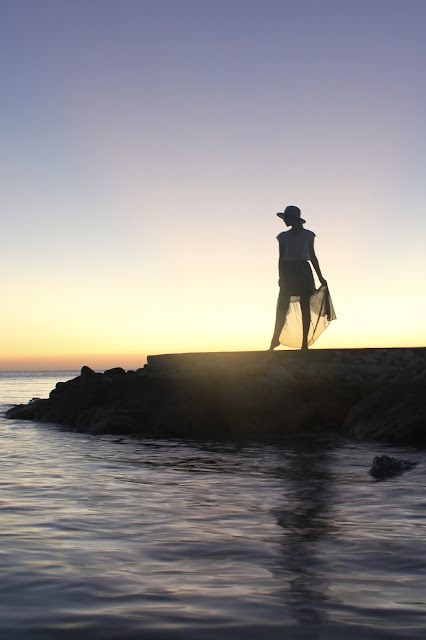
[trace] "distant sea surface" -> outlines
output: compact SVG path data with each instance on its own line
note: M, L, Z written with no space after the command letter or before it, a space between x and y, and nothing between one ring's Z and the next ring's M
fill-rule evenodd
M9 405L47 396L56 383L74 377L77 372L0 372L0 427L1 449L0 500L1 638L48 640L54 638L173 640L394 639L423 639L426 635L426 456L424 450L351 442L335 436L301 437L279 445L162 440L74 433L58 425L7 420L3 415ZM419 462L413 470L392 479L377 482L368 473L373 457L384 453Z

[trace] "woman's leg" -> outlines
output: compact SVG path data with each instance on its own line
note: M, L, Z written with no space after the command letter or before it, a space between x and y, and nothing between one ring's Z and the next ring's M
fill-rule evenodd
M276 319L274 331L269 351L280 345L279 339L282 329L284 325L289 306L290 300L290 295L282 290L280 291L277 303L276 315Z
M311 322L310 301L310 296L301 296L300 301L302 316L303 338L302 345L302 349L308 349L308 335Z

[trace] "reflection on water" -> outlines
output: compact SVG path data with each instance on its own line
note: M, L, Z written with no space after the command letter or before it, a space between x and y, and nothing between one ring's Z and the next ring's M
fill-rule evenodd
M0 626L4 638L90 638L198 639L302 638L306 639L353 638L423 638L426 619L424 582L426 573L425 534L424 451L387 448L386 453L419 461L415 470L385 482L375 482L367 473L373 457L385 450L379 445L355 444L333 438L305 438L280 446L251 443L246 445L158 440L76 434L52 425L0 420L1 465L0 472L0 551L2 618ZM32 395L46 395L58 377L0 377L0 403L27 401Z
M279 473L283 480L283 506L274 510L278 524L283 530L281 545L282 558L275 572L282 585L279 590L281 596L295 620L302 624L319 625L327 621L327 601L330 597L328 590L327 570L321 552L321 545L332 544L332 537L339 532L333 512L333 500L335 493L333 484L332 463L329 453L329 443L319 440L301 441L298 447L289 450L287 466Z

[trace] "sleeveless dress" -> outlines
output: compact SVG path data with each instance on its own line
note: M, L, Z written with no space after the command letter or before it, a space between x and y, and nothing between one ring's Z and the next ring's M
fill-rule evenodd
M309 249L316 234L304 228L299 234L292 231L281 232L277 237L280 248L280 261L279 265L280 281L280 292L277 308L289 302L287 311L279 338L280 343L287 346L300 348L303 338L303 328L301 306L301 301L308 300L311 318L308 336L308 345L313 344L336 316L328 287L323 285L316 289L312 270L309 263L310 255Z

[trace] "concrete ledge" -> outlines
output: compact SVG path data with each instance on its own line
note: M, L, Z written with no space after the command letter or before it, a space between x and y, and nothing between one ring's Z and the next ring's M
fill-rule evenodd
M224 352L195 352L149 355L146 360L150 371L163 372L199 368L203 366L208 369L218 366L238 366L278 364L282 366L294 363L318 364L323 363L367 364L398 363L411 357L426 357L426 347L414 347L404 348L395 348L323 349L312 349L307 351L295 350Z

